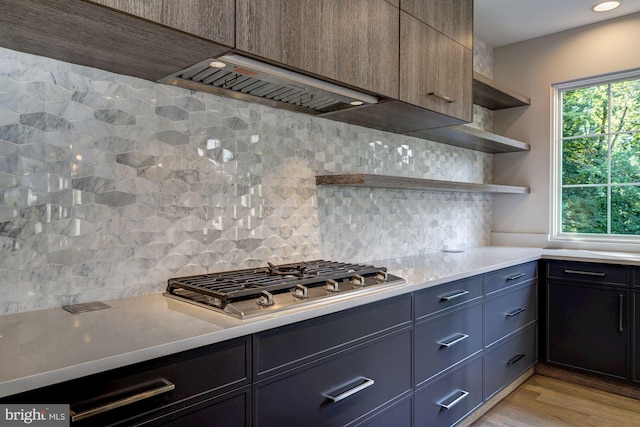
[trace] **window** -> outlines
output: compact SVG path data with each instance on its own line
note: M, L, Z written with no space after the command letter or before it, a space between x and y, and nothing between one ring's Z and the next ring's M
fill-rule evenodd
M636 72L556 86L556 109L557 113L555 155L553 236L562 239L617 241L640 240L640 72Z

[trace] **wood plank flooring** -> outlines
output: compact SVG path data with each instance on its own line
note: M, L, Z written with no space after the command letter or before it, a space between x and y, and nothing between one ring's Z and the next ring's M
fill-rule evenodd
M622 427L640 427L640 400L630 398L597 390L548 377L534 375L475 422L471 427L556 427L579 426Z

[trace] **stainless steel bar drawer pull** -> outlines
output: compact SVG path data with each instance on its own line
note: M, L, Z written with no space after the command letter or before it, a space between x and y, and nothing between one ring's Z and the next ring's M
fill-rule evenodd
M448 341L440 341L436 343L443 347L449 348L463 341L469 337L469 335L460 333Z
M461 297L470 293L467 289L462 291L455 291L451 294L443 295L439 297L441 301L450 301Z
M619 332L623 332L624 330L624 319L623 315L624 303L624 295L620 295L619 298Z
M517 273L506 277L506 281L511 281L516 280L520 278L524 277L527 275L524 273Z
M138 402L161 394L166 393L175 389L175 384L172 383L165 379L160 379L140 386L160 385L155 387L130 396L113 401L97 407L88 409L77 413L72 410L70 414L72 422L75 422L84 419L112 410Z
M516 316L526 311L526 309L522 308L518 308L510 312L506 313L506 316L507 318Z
M328 393L322 395L334 402L338 402L359 392L371 386L375 383L373 379L368 378L361 376L355 382L348 384L350 385L355 383L356 385L347 389L336 395ZM340 389L337 391L344 390L344 387Z
M517 354L506 362L507 366L510 366L515 364L519 361L525 357L525 354Z
M453 99L445 95L435 92L430 92L426 95L431 96L433 96L437 98L441 99L447 102L448 103L454 103L455 101L455 99Z
M564 270L565 274L585 275L590 276L605 277L606 273L602 272L592 272L588 271L572 270L566 269Z
M437 403L441 408L449 410L459 403L465 398L469 395L469 392L462 390L457 390L453 395L449 396L444 400L438 403ZM443 403L450 399L455 396L458 396L448 403Z

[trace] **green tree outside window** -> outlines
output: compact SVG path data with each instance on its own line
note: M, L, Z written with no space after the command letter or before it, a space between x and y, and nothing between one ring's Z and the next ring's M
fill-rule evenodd
M640 79L638 78L561 91L562 123L561 172L561 233L604 235L640 235Z

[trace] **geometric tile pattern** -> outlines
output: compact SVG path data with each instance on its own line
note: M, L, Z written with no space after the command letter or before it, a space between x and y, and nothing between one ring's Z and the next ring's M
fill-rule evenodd
M362 172L482 183L491 181L491 155L198 92L191 91L0 48L0 315L161 291L171 277L297 261L325 258L346 261L373 261L377 259L434 252L442 249L488 244L491 215L490 195L317 187L315 174Z

